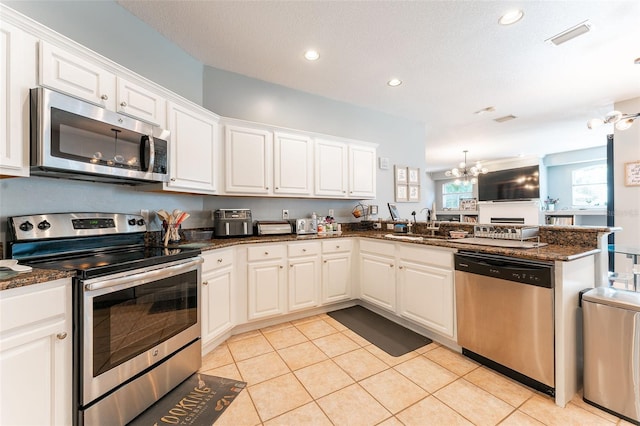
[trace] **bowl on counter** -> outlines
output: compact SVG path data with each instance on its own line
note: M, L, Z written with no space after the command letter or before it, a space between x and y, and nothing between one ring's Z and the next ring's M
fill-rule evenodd
M464 238L468 235L468 232L466 231L457 231L453 230L449 232L450 237L455 239Z

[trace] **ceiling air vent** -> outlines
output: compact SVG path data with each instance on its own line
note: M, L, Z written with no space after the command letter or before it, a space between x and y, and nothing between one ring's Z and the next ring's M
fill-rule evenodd
M513 115L509 115L501 117L500 117L493 120L500 123L512 120L518 117L515 116Z
M585 34L591 30L591 23L587 20L556 35L546 40L546 42L552 43L556 46L566 42L575 38L581 35Z

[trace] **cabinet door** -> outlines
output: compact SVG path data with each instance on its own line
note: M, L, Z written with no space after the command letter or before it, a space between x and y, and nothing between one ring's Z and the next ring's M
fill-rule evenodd
M401 260L398 268L399 306L399 314L414 321L447 337L454 338L454 319L455 315L454 306L454 294L453 271L412 262Z
M275 132L274 137L274 194L311 195L312 191L313 169L312 171L313 157L313 141L309 137L302 135L298 135Z
M288 279L289 307L289 311L292 311L306 308L310 308L318 305L320 281L320 271L319 256L299 258L289 260Z
M166 100L159 95L149 90L122 78L117 78L118 87L117 94L117 111L140 119L159 126L163 128L166 127Z
M202 193L215 193L216 189L215 168L214 169L218 132L217 117L204 111L191 108L170 102L168 106L168 122L171 133L170 144L171 157L170 172L170 181L165 188L182 191Z
M11 176L29 176L29 89L37 84L36 73L36 40L21 30L5 22L0 19L0 84L2 88L2 96L0 100L0 175Z
M253 320L286 313L285 306L286 300L285 285L284 260L276 260L278 261L256 262L248 264L248 319Z
M348 185L347 174L347 159L348 155L347 146L341 143L323 140L315 140L315 195L339 198L346 198Z
M257 194L269 194L271 186L272 147L273 139L271 132L256 129L227 125L225 131L225 192L230 193Z
M2 315L0 326L0 387L2 394L0 401L0 425L66 425L72 423L72 366L72 337L70 290L71 285L68 279L35 285L36 289L25 287L3 291L0 300Z
M103 69L99 66L85 59L79 57L41 40L40 45L39 66L39 79L41 85L57 90L107 108L115 111L116 91L116 79L115 75Z
M396 301L395 262L393 258L373 255L368 253L361 253L360 264L361 292L361 298L391 311L395 311Z
M322 303L325 304L351 299L351 253L343 254L324 255L322 267Z
M202 322L202 333L203 345L205 345L232 328L234 324L232 310L235 305L235 301L232 294L233 286L233 266L227 266L202 275L202 310L201 314Z
M376 194L376 149L365 146L349 146L349 198L375 198Z

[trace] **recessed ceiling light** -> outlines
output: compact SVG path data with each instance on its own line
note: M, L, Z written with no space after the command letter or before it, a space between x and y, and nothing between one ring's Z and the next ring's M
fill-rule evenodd
M314 61L318 59L319 59L320 55L319 54L316 50L307 50L304 55L305 58L310 61Z
M520 10L511 10L506 13L499 18L498 22L502 25L510 25L515 23L522 19L524 15L523 11L519 9Z
M398 86L402 84L402 81L396 78L391 78L387 83L388 86L394 87Z

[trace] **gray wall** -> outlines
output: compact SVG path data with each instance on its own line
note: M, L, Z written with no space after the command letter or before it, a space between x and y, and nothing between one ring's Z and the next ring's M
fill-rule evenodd
M385 204L393 200L393 164L424 168L424 126L420 123L390 116L364 108L339 102L207 67L203 76L203 65L112 1L1 1L6 5L79 43L149 79L221 115L373 142L379 144L379 155L389 157L391 168L386 171L378 169L378 200L366 202L380 205L380 218L389 217ZM211 226L210 211L219 208L247 207L254 209L254 219L278 219L283 208L290 209L290 217L304 217L315 211L319 215L326 215L331 207L340 221L356 220L349 214L358 201L248 198L244 197L223 197L146 192L142 188L37 177L0 180L0 241L6 241L6 218L10 216L37 213L76 211L113 211L138 214L142 209L152 211L160 209L171 210L178 208L194 214L183 225L188 228ZM433 184L423 173L422 202L399 204L401 215L408 218L411 211L431 204ZM158 229L158 223L153 223L153 229ZM269 110L259 108L268 104Z
M67 37L87 47L145 77L198 104L202 104L202 64L179 47L113 1L77 1L13 1L1 0L2 3Z
M430 178L424 173L425 161L425 128L423 123L412 121L353 105L302 92L211 67L204 66L204 106L223 116L264 123L377 143L379 157L389 157L391 167L387 170L377 169L377 199L365 203L379 205L380 218L389 218L386 203L394 201L393 164L421 168L421 203L398 203L399 213L404 218L410 218L410 212L432 204L434 187ZM269 208L268 205L284 203L303 215L339 207L342 212L347 211L340 218L351 218L349 213L357 202L351 201L286 200L281 201L265 200L256 200L261 207L271 211L269 215L281 217L277 207ZM220 203L215 199L208 199L206 205Z

